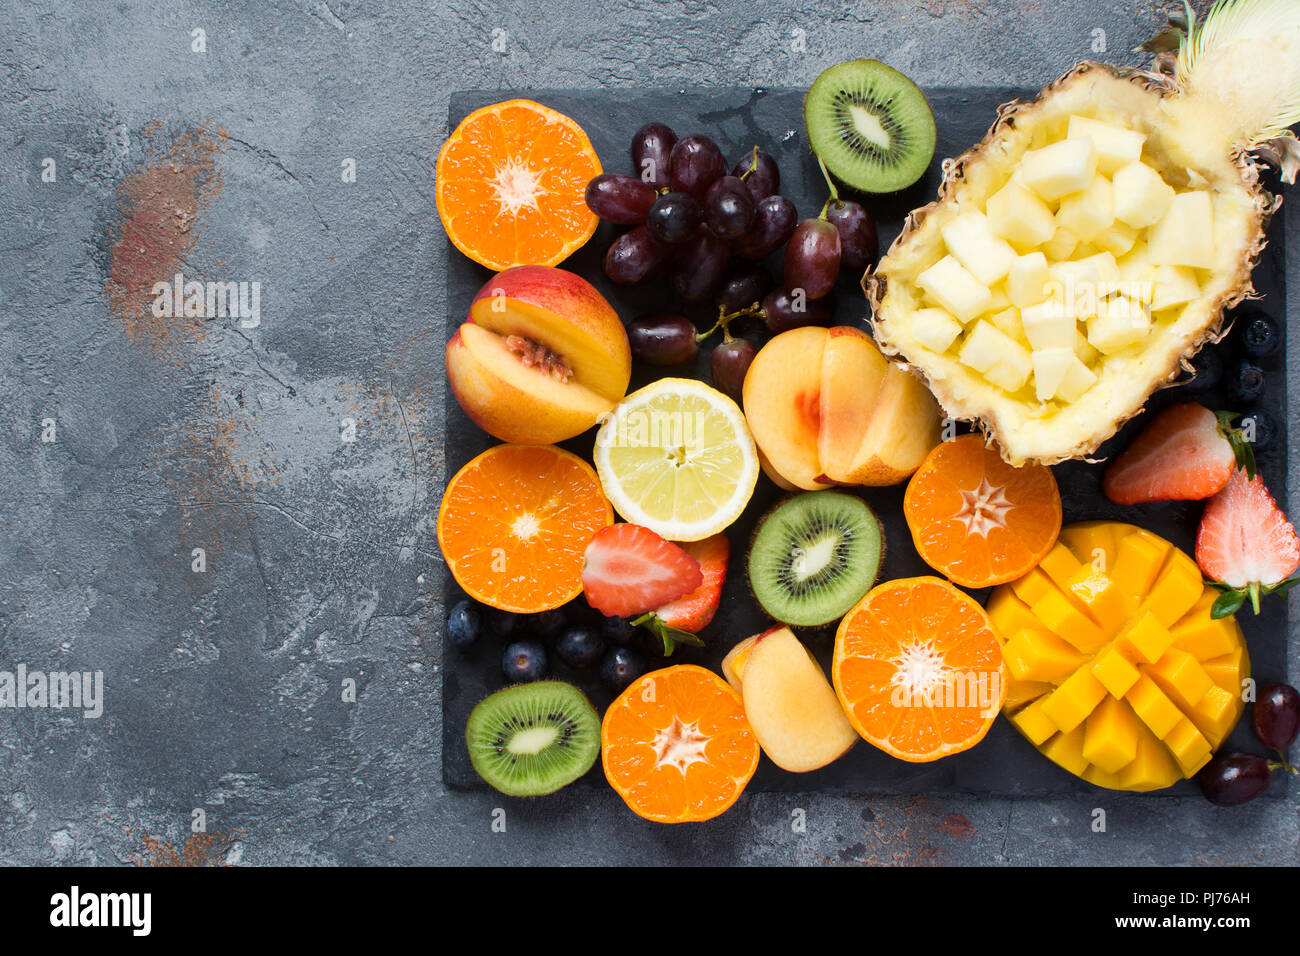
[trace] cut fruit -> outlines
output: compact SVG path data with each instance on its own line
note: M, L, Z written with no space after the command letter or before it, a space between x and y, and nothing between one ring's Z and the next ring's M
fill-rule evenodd
M864 739L893 756L909 762L927 762L967 750L982 740L992 725L1007 693L1008 673L997 638L983 609L970 597L939 578L923 577L891 581L874 588L841 621L836 636L832 674L835 691L852 726Z
M1017 254L1005 240L994 234L986 217L978 212L970 212L959 215L943 227L941 234L948 249L977 281L985 287L991 287L1007 275L1017 258Z
M584 592L589 605L608 617L628 617L648 612L691 593L703 585L703 573L699 562L676 544L666 541L649 529L631 523L619 523L596 531L584 552L582 578Z
M495 272L519 265L556 265L582 246L594 233L598 220L585 204L586 185L603 170L585 131L568 116L529 100L518 99L487 106L468 115L442 145L436 167L436 206L449 239L465 255Z
M1141 162L1132 162L1116 171L1113 178L1114 211L1117 219L1136 229L1145 229L1160 221L1165 215L1175 195L1175 190L1164 181L1156 170Z
M995 234L1020 246L1033 249L1047 243L1056 233L1058 227L1051 208L1020 182L1013 179L999 191L990 197L987 203L987 218L990 227Z
M1086 138L1092 141L1097 153L1097 171L1108 176L1126 165L1140 159L1146 138L1143 133L1097 121L1080 115L1074 115L1069 118L1066 137L1070 140Z
M757 453L742 412L730 398L700 381L666 377L626 397L605 420L595 437L594 460L604 488L618 513L628 521L649 528L670 541L696 541L721 532L737 519L752 496L759 470Z
M980 283L957 259L949 255L918 276L917 285L935 302L953 314L959 321L966 323L990 308L994 302L987 286Z
M1061 202L1056 218L1058 225L1088 243L1114 223L1113 191L1110 181L1103 177L1097 177L1082 191L1069 196Z
M1215 243L1214 210L1210 195L1205 190L1174 195L1164 216L1151 230L1148 247L1151 262L1156 265L1181 266L1203 269L1213 269L1218 260Z
M879 570L884 545L878 520L864 501L844 492L822 491L799 494L779 504L760 521L753 538L747 562L751 590L766 612L778 621L796 626L819 627L838 618L871 588Z
M450 481L439 508L437 533L440 549L456 582L471 598L500 609L520 613L533 613L560 607L581 593L583 553L594 533L613 523L613 511L591 466L570 452L551 446L500 445L490 449L466 464Z
M904 497L904 514L919 554L929 565L965 587L982 587L1019 578L1040 562L1053 547L1061 526L1062 512L1059 490L1050 470L1042 466L1011 467L977 435L963 435L938 445L911 479Z
M741 695L713 673L695 665L680 665L651 672L631 683L606 711L600 731L602 765L608 782L634 812L647 820L664 823L703 821L719 816L736 802L758 766L759 745L745 716Z
M1021 180L1042 199L1051 202L1059 200L1070 194L1084 190L1093 182L1097 169L1098 156L1091 139L1067 140L1026 153L1023 158L1021 168Z
M1008 700L1006 712L1012 724L1050 759L1091 783L1112 789L1145 790L1163 788L1192 775L1208 760L1242 714L1241 682L1250 672L1241 630L1232 617L1213 619L1211 612L1217 592L1204 583L1194 561L1166 541L1132 525L1113 522L1088 522L1065 527L1055 548L1026 576L995 589L988 602L988 613L1000 640L1013 678L1036 689Z
M763 751L776 765L789 772L801 773L816 770L838 759L856 743L858 736L844 714L836 695L819 664L788 628L780 628L755 637L745 650L739 670L739 677L746 716Z
M473 709L466 724L466 741L472 766L489 785L510 796L537 796L552 793L582 776L591 768L600 752L600 718L583 693L574 686L560 681L538 681L510 686L487 697Z
M833 175L854 188L871 193L892 193L911 185L927 170L935 150L936 132L933 115L923 94L913 81L877 60L858 59L830 67L817 77L805 98L804 113L811 148Z

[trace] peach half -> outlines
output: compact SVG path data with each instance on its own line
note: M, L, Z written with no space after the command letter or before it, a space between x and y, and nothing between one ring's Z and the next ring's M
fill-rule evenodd
M472 422L502 441L523 444L552 444L576 436L593 426L625 396L631 373L631 354L625 329L616 312L598 291L580 276L551 266L520 266L503 271L486 283L472 301L468 317L446 346L446 367L450 389Z
M941 419L938 403L920 379L882 355L868 334L848 325L826 328L809 326L784 332L771 339L756 355L744 382L743 401L747 422L761 454L765 472L780 486L816 490L838 485L892 485L909 478L940 439Z

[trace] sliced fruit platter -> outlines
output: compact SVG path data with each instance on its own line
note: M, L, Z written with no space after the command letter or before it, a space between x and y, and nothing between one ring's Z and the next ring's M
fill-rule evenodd
M880 793L1196 792L1224 804L1283 789L1298 700L1286 684L1287 591L1300 564L1300 545L1286 514L1285 249L1273 209L1296 156L1288 107L1250 108L1264 96L1233 51L1248 41L1300 49L1300 16L1271 0L1232 0L1142 71L1083 65L1043 92L981 88L923 90L869 54L827 70L809 90L603 91L536 91L510 102L488 93L456 93L438 166L437 205L449 237L446 468L437 539L446 563L443 780L536 797L576 782L612 787L638 816L664 823L711 819L748 789ZM1237 113L1196 107L1233 96Z

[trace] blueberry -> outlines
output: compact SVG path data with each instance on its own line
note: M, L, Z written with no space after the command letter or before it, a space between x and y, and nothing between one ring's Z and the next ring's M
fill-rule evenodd
M1185 383L1185 387L1191 392L1202 392L1210 390L1218 386L1224 375L1224 362L1216 350L1209 348L1203 348L1190 360L1194 370L1194 376Z
M1265 384L1265 375L1259 367L1248 361L1241 361L1234 364L1228 376L1227 388L1231 400L1240 404L1249 404L1257 401L1263 395Z
M631 619L622 617L606 617L602 623L601 628L603 638L608 644L625 645L631 641L636 630L631 623Z
M467 649L477 641L481 632L481 616L475 604L468 600L462 600L452 607L447 619L446 633L448 641L458 649Z
M1239 320L1240 337L1242 348L1246 355L1254 359L1264 358L1276 352L1281 343L1281 333L1276 323L1269 317L1261 313L1252 313Z
M555 649L557 654L565 663L577 668L589 667L599 661L605 650L605 643L597 631L589 627L574 627L564 631L556 642Z
M499 637L510 637L516 629L518 622L518 615L497 609L493 609L490 613L488 622L490 630Z
M647 671L646 658L637 651L627 647L615 647L608 650L601 661L600 670L601 679L609 689L618 693Z
M529 623L530 629L541 636L548 638L553 637L561 631L567 623L563 612L558 609L541 612L531 616Z
M507 681L514 683L535 681L543 678L547 675L549 668L548 656L545 647L537 641L527 640L520 640L507 645L502 656L502 671Z
M1261 408L1253 408L1243 413L1241 417L1234 423L1236 427L1247 431L1248 436L1253 422L1253 435L1251 439L1253 450L1257 452L1262 452L1268 450L1276 440L1277 434L1276 425L1271 415L1265 410Z

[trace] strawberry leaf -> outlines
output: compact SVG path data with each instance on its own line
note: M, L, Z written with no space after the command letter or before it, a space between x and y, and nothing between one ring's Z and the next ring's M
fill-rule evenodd
M1245 471L1248 480L1253 480L1256 473L1256 466L1254 452L1251 442L1247 441L1242 430L1234 427L1232 423L1239 417L1240 413L1224 411L1219 411L1215 413L1220 433L1229 443L1234 455L1234 460L1237 468Z
M1293 576L1271 586L1264 588L1264 593L1271 594L1285 594L1292 588L1300 583L1300 576Z
M651 611L636 618L630 623L645 627L661 639L664 650L664 656L672 656L676 649L677 644L704 647L704 642L696 635L670 625L659 618Z
M1231 616L1241 608L1248 594L1245 589L1230 589L1223 592L1215 601L1211 609L1211 618L1216 620Z

